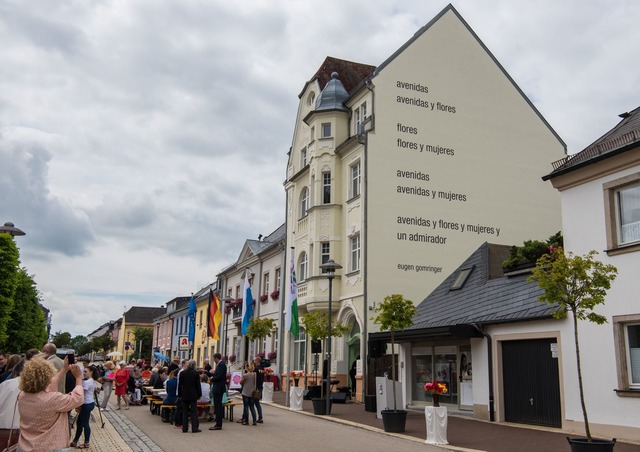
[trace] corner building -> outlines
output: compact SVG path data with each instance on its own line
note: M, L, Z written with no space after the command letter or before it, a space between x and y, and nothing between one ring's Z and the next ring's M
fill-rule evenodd
M333 281L333 319L353 326L343 338L333 338L331 374L349 387L349 370L357 357L357 400L363 395L363 376L370 372L365 367L367 333L377 330L372 321L374 307L388 294L399 293L418 304L484 242L507 245L520 244L526 239L544 239L561 229L560 198L540 177L548 171L548 163L566 155L566 145L451 4L378 67L328 57L299 94L300 100L289 157L285 185L287 205L286 223L287 263L293 253L297 276L300 317L308 312L328 309L329 282L318 267L330 258L343 266ZM312 369L310 348L302 329L299 337L295 339L288 369Z

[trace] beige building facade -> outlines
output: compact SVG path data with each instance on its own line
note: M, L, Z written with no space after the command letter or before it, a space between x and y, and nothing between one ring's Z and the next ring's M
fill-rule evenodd
M564 143L451 4L378 67L328 57L301 91L285 185L287 204L286 221L287 263L292 252L297 275L300 317L309 312L328 309L329 281L318 267L330 258L342 265L333 282L333 318L351 326L350 332L333 342L331 372L344 385L349 386L349 370L356 361L358 378L356 393L362 394L361 376L367 370L357 358L367 356L366 334L375 330L373 308L388 294L399 293L418 304L478 246L486 241L509 245L530 239L548 237L561 229L559 194L541 180L549 162L564 157L567 148ZM310 358L309 346L302 335L295 339L288 368L294 369Z

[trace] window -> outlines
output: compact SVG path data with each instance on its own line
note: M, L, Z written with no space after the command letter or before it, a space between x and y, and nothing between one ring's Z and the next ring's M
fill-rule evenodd
M309 189L306 187L304 187L301 193L300 198L300 218L301 218L305 217L308 213L309 205Z
M307 99L307 105L309 106L313 106L315 101L315 92L313 91L311 91L308 96Z
M360 162L357 162L350 167L350 175L351 179L350 190L350 197L352 198L360 195L361 170L360 166Z
M469 277L475 266L472 266L468 268L461 269L458 275L452 285L450 290L458 290L462 289Z
M302 168L306 166L307 164L307 150L308 149L304 148L300 151L300 167Z
M323 138L328 138L332 136L331 123L322 123L321 127L322 137Z
M200 312L199 319L199 325L197 326L201 327L203 323L203 312L205 312L201 310Z
M350 240L350 245L351 249L350 254L350 263L349 270L352 272L360 270L360 235L355 235Z
M310 143L314 141L315 139L315 126L311 126L310 131Z
M368 118L366 117L367 111L367 105L364 101L359 107L355 108L354 113L354 133L359 134L364 133L360 125Z
M321 265L326 263L329 261L330 257L330 243L328 242L323 242L321 245ZM325 271L323 268L322 273L326 273L326 269Z
M605 203L605 219L606 223L608 252L615 254L622 252L635 251L640 249L640 172L603 184ZM624 250L615 252L617 248L624 248Z
M299 259L299 263L298 280L300 282L306 280L308 276L307 271L308 273L308 260L306 252L302 252Z
M304 328L300 327L298 335L294 342L294 348L293 369L290 370L301 370L305 369L306 355L306 333Z
M613 316L614 334L618 380L618 387L617 394L620 396L627 396L640 397L640 314L635 314L631 315Z
M268 295L270 291L270 279L269 274L268 272L264 274L263 279L263 293L267 294Z
M275 280L276 286L274 290L280 290L281 284L281 269L279 268L278 267L275 271Z
M323 172L322 175L323 190L322 193L322 200L323 204L327 204L331 203L331 172Z

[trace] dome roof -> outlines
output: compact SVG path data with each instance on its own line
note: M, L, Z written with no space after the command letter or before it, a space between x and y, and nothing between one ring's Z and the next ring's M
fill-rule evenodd
M343 105L344 100L348 97L348 93L339 78L337 72L333 72L331 75L331 79L324 88L316 101L316 106L315 111L339 110L348 111L348 109Z

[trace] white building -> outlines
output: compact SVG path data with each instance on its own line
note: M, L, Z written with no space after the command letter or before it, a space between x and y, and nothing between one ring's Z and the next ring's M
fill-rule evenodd
M600 251L599 259L618 268L618 274L607 296L606 304L597 308L597 312L607 317L609 325L600 326L586 322L580 322L581 359L587 406L592 435L640 441L640 425L638 421L640 410L640 304L637 299L640 288L638 273L640 266L640 161L640 107L628 113L621 114L622 121L581 152L554 163L554 171L546 177L561 194L563 227L566 250L581 255L591 250ZM563 357L564 428L582 432L582 414L579 397L571 321L562 322L561 335L561 352Z

